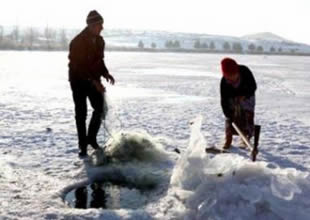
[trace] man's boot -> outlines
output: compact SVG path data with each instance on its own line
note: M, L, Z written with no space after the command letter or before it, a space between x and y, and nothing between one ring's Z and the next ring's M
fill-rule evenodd
M225 142L223 146L223 149L229 149L231 147L232 141L232 134L227 134L226 132Z
M88 143L92 146L91 147L96 150L97 149L99 149L99 146L96 140L97 139L92 139L94 140L90 140Z
M80 158L83 158L87 156L87 152L86 148L82 149L80 147L80 151L79 154L78 154Z
M89 125L88 134L88 144L90 144L93 148L94 149L98 149L99 147L98 143L97 142L97 138L96 138L100 128L101 124L101 112L95 110L92 115L92 117Z
M86 129L85 120L83 119L77 119L76 122L77 126L77 130L79 143L79 150L80 150L78 155L82 158L87 156L87 147L88 143L87 142Z

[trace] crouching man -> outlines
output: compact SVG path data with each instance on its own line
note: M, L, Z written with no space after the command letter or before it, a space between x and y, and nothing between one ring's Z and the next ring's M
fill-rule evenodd
M221 102L222 109L226 119L225 126L225 142L223 148L226 149L230 148L232 143L232 137L237 134L232 125L233 121L245 135L249 140L254 134L254 124L255 102L255 92L257 87L256 82L252 73L248 67L243 65L239 65L236 61L230 58L224 58L221 62L221 67L223 75L220 86ZM245 143L241 142L241 147L245 147Z

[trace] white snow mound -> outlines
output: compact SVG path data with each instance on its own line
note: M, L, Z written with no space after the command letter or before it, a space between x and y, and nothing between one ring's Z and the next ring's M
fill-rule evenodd
M245 158L235 154L222 154L212 157L205 153L206 142L200 131L202 121L202 117L198 116L191 124L191 134L189 146L185 154L183 154L174 169L171 179L171 187L168 194L173 195L183 202L186 211L179 215L180 219L290 219L310 219L310 180L309 173L299 171L293 168L289 168L283 169L274 164L263 162L252 162L249 158Z

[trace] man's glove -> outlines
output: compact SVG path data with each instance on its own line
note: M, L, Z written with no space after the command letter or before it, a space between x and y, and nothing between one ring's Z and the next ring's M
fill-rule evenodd
M107 82L108 82L113 85L114 85L115 81L113 76L109 74L108 75L106 78Z
M98 92L103 93L106 91L105 88L100 81L96 80L93 80L92 83L94 87L95 87Z

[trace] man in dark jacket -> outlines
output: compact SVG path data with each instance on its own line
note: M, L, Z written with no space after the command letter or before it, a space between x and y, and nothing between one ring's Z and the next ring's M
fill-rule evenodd
M102 76L113 85L114 84L114 80L113 76L109 74L109 72L104 63L104 51L105 43L100 34L103 29L103 18L96 10L89 12L87 19L87 27L72 40L70 44L69 61L69 79L72 91L75 108L75 115L78 137L80 151L79 156L83 157L87 155L87 145L90 144L95 149L99 148L96 137L101 124L101 116L103 112L103 93L105 89L101 82L101 76ZM88 129L88 135L86 129L87 107L87 98L88 98L93 109L92 117Z
M225 128L226 140L225 139L224 149L230 148L232 141L232 136L237 134L232 125L233 121L240 129L249 139L253 136L254 132L254 122L255 100L255 93L257 86L253 75L249 68L243 65L238 65L234 59L228 58L224 58L221 62L221 66L223 75L220 86L221 100L221 104L223 112L226 118Z

